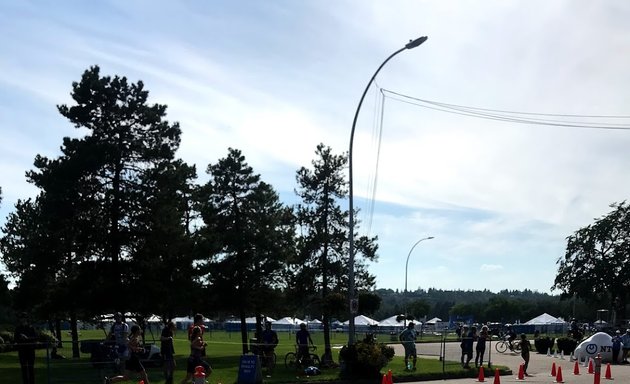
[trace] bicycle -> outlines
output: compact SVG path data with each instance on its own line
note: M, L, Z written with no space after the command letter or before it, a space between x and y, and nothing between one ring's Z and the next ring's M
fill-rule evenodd
M504 353L509 349L514 352L518 352L521 348L519 340L514 340L510 346L510 344L509 340L507 338L496 342L495 347L496 351L500 353Z
M302 367L314 366L319 367L321 363L318 355L314 353L317 349L315 345L309 346L309 351L307 359L302 358L300 362L297 359L297 353L300 347L296 345L295 348L295 352L290 352L285 355L285 364L286 368L290 369L294 369Z
M261 368L267 368L267 375L271 375L276 365L277 356L273 348L265 346L262 344L252 343L251 350L252 353L259 356Z

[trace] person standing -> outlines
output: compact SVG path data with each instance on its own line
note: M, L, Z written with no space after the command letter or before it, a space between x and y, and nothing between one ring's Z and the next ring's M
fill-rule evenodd
M476 327L467 328L469 326L464 326L462 331L461 352L461 361L462 367L467 369L471 367L469 364L472 359L473 355L473 347L474 341L476 334Z
M524 333L520 334L521 341L520 345L521 349L521 357L522 357L524 361L523 372L525 376L530 376L527 372L528 364L529 364L530 356L531 345L529 341Z
M620 334L620 330L616 330L615 336L612 337L612 361L613 365L618 363L619 353L621 349L622 345L622 339Z
M169 321L166 325L162 331L160 341L161 339L161 349L160 349L163 360L163 368L165 380L165 384L173 384L173 377L174 371L176 364L174 356L174 345L173 340L175 328L175 324L173 321Z
M181 382L181 384L189 383L195 372L196 367L200 366L203 367L207 379L213 370L207 362L202 359L202 354L207 344L201 339L202 332L201 327L196 326L191 331L190 342L191 351L187 363L187 373L185 378Z
M622 359L621 363L624 364L628 364L628 355L630 351L630 329L626 329L626 332L621 336L622 348Z
M271 322L267 321L265 323L265 331L264 329L261 336L262 346L262 352L265 366L266 366L268 375L271 376L274 366L274 355L275 348L279 342L278 336L275 330L273 330Z
M192 341L192 333L195 327L199 328L201 333L200 335L202 342L203 340L203 335L206 329L205 327L203 314L199 313L198 313L194 315L193 319L193 323L188 329L188 339ZM206 356L206 355L205 345L202 351L201 350L202 356Z
M415 329L415 324L411 321L407 326L407 328L400 333L399 338L404 348L405 352L404 356L405 370L416 370L417 358L417 352L415 343L417 336ZM411 366L408 359L412 358L412 364Z
M115 342L117 355L116 364L117 373L121 374L123 372L125 365L125 361L129 356L128 345L129 327L124 320L122 315L119 311L114 314L114 323L111 327L107 339Z
M296 343L298 348L297 353L296 360L304 365L307 361L310 365L310 360L309 345L314 345L312 339L305 323L300 323L300 330L296 332Z
M140 356L144 351L141 338L141 328L137 325L133 325L131 328L131 333L129 337L128 344L129 357L125 362L125 374L109 378L105 377L104 384L109 384L129 380L132 373L136 373L145 384L149 384L148 376L147 376L146 371L140 360Z
M34 374L35 352L35 348L38 336L33 326L29 322L27 313L21 313L19 317L19 323L16 327L14 333L14 338L17 346L19 362L21 367L22 379L23 384L34 384L35 382Z
M485 352L486 346L486 342L489 336L487 326L483 325L481 329L477 338L475 361L475 367L483 366L483 360Z

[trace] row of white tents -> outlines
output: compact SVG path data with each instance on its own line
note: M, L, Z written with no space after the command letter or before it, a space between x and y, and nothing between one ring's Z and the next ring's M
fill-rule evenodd
M401 330L408 323L403 320L398 322L399 315L395 315L379 321L375 320L364 315L357 315L354 320L355 325L359 330L364 329L377 328L382 331L390 331ZM280 331L297 329L303 323L307 324L310 329L316 329L321 328L322 324L320 320L316 319L302 319L295 317L284 317L277 319L267 317L266 320L271 322L273 328ZM565 320L544 313L522 324L535 326L537 329L543 327L564 327L568 324ZM443 329L448 326L448 322L444 322L438 318L433 318L423 323L418 321L413 321L417 327L421 325L425 328L434 329ZM193 322L193 318L189 316L187 317L177 317L173 319L178 329L187 329ZM240 319L234 318L224 323L226 329L240 329ZM336 321L331 324L331 329L344 329L348 327L349 321L342 322ZM163 322L158 316L152 316L146 320L151 325L157 325ZM246 324L250 327L256 323L256 317L247 317ZM214 321L206 318L204 321L207 325L214 323Z

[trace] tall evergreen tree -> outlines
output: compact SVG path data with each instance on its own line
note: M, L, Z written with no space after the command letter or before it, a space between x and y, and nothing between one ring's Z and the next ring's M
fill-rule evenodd
M205 226L198 232L209 244L208 257L206 261L206 271L211 290L220 294L222 308L237 310L240 317L243 348L244 354L248 349L247 331L245 322L246 314L253 312L258 314L268 308L272 290L281 287L284 283L283 274L285 261L293 249L294 223L292 212L280 202L277 194L269 184L262 182L260 178L246 162L244 157L239 150L230 148L226 157L208 166L207 171L211 179L203 188L200 210Z
M347 163L347 156L333 154L331 148L319 143L315 153L316 159L312 161L312 170L305 167L298 170L296 178L298 185L296 192L302 202L297 205L296 213L300 230L298 237L298 255L291 265L292 272L291 287L294 294L294 300L302 300L302 305L308 305L308 299L313 303L319 303L318 308L323 316L325 349L324 360L332 359L330 340L330 313L335 310L329 303L336 302L337 293L347 292L348 282L348 212L343 210L340 205L341 200L346 198L348 192L343 172ZM368 289L374 286L374 277L370 275L363 260L359 258L355 264L358 289ZM357 251L364 255L364 260L376 260L376 238L357 237ZM306 298L304 293L310 293Z

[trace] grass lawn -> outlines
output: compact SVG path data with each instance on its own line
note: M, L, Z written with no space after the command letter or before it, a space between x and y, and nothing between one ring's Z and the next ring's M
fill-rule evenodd
M94 368L89 360L89 354L81 354L81 359L72 359L71 345L64 342L64 347L58 351L67 358L63 360L50 360L50 365L47 364L46 350L38 350L36 360L36 384L61 383L102 383L102 377L112 375L111 368L102 369ZM215 331L204 334L204 340L208 342L207 359L214 371L208 380L212 383L231 384L237 382L239 361L242 351L240 333L229 333L221 331ZM284 367L284 358L287 353L294 351L294 335L286 332L278 332L280 342L276 349L277 365L271 378L263 377L265 383L288 383L322 381L332 381L338 379L339 369L323 369L321 376L307 377L301 372ZM420 376L426 378L443 378L441 362L435 359L421 359L418 364L419 369L415 372L404 372L403 356L396 356L384 370L391 369L395 378L402 380ZM0 353L0 382L5 383L21 383L20 369L16 352ZM189 353L189 344L186 331L179 330L175 336L175 347L177 362L175 382L179 383L185 376L186 360ZM347 334L331 333L334 360L338 361L339 348L347 342ZM159 384L164 382L161 367L147 367L150 382ZM473 377L470 371L465 371L456 364L449 364L446 369L450 376ZM101 339L105 336L102 330L82 330L80 336L80 340ZM323 334L315 331L311 336L318 347L317 354L323 354ZM147 343L152 343L152 335L147 331L146 339ZM380 341L388 342L387 335L379 336ZM159 332L154 331L155 338L159 340ZM137 383L139 381L135 379L129 382Z

